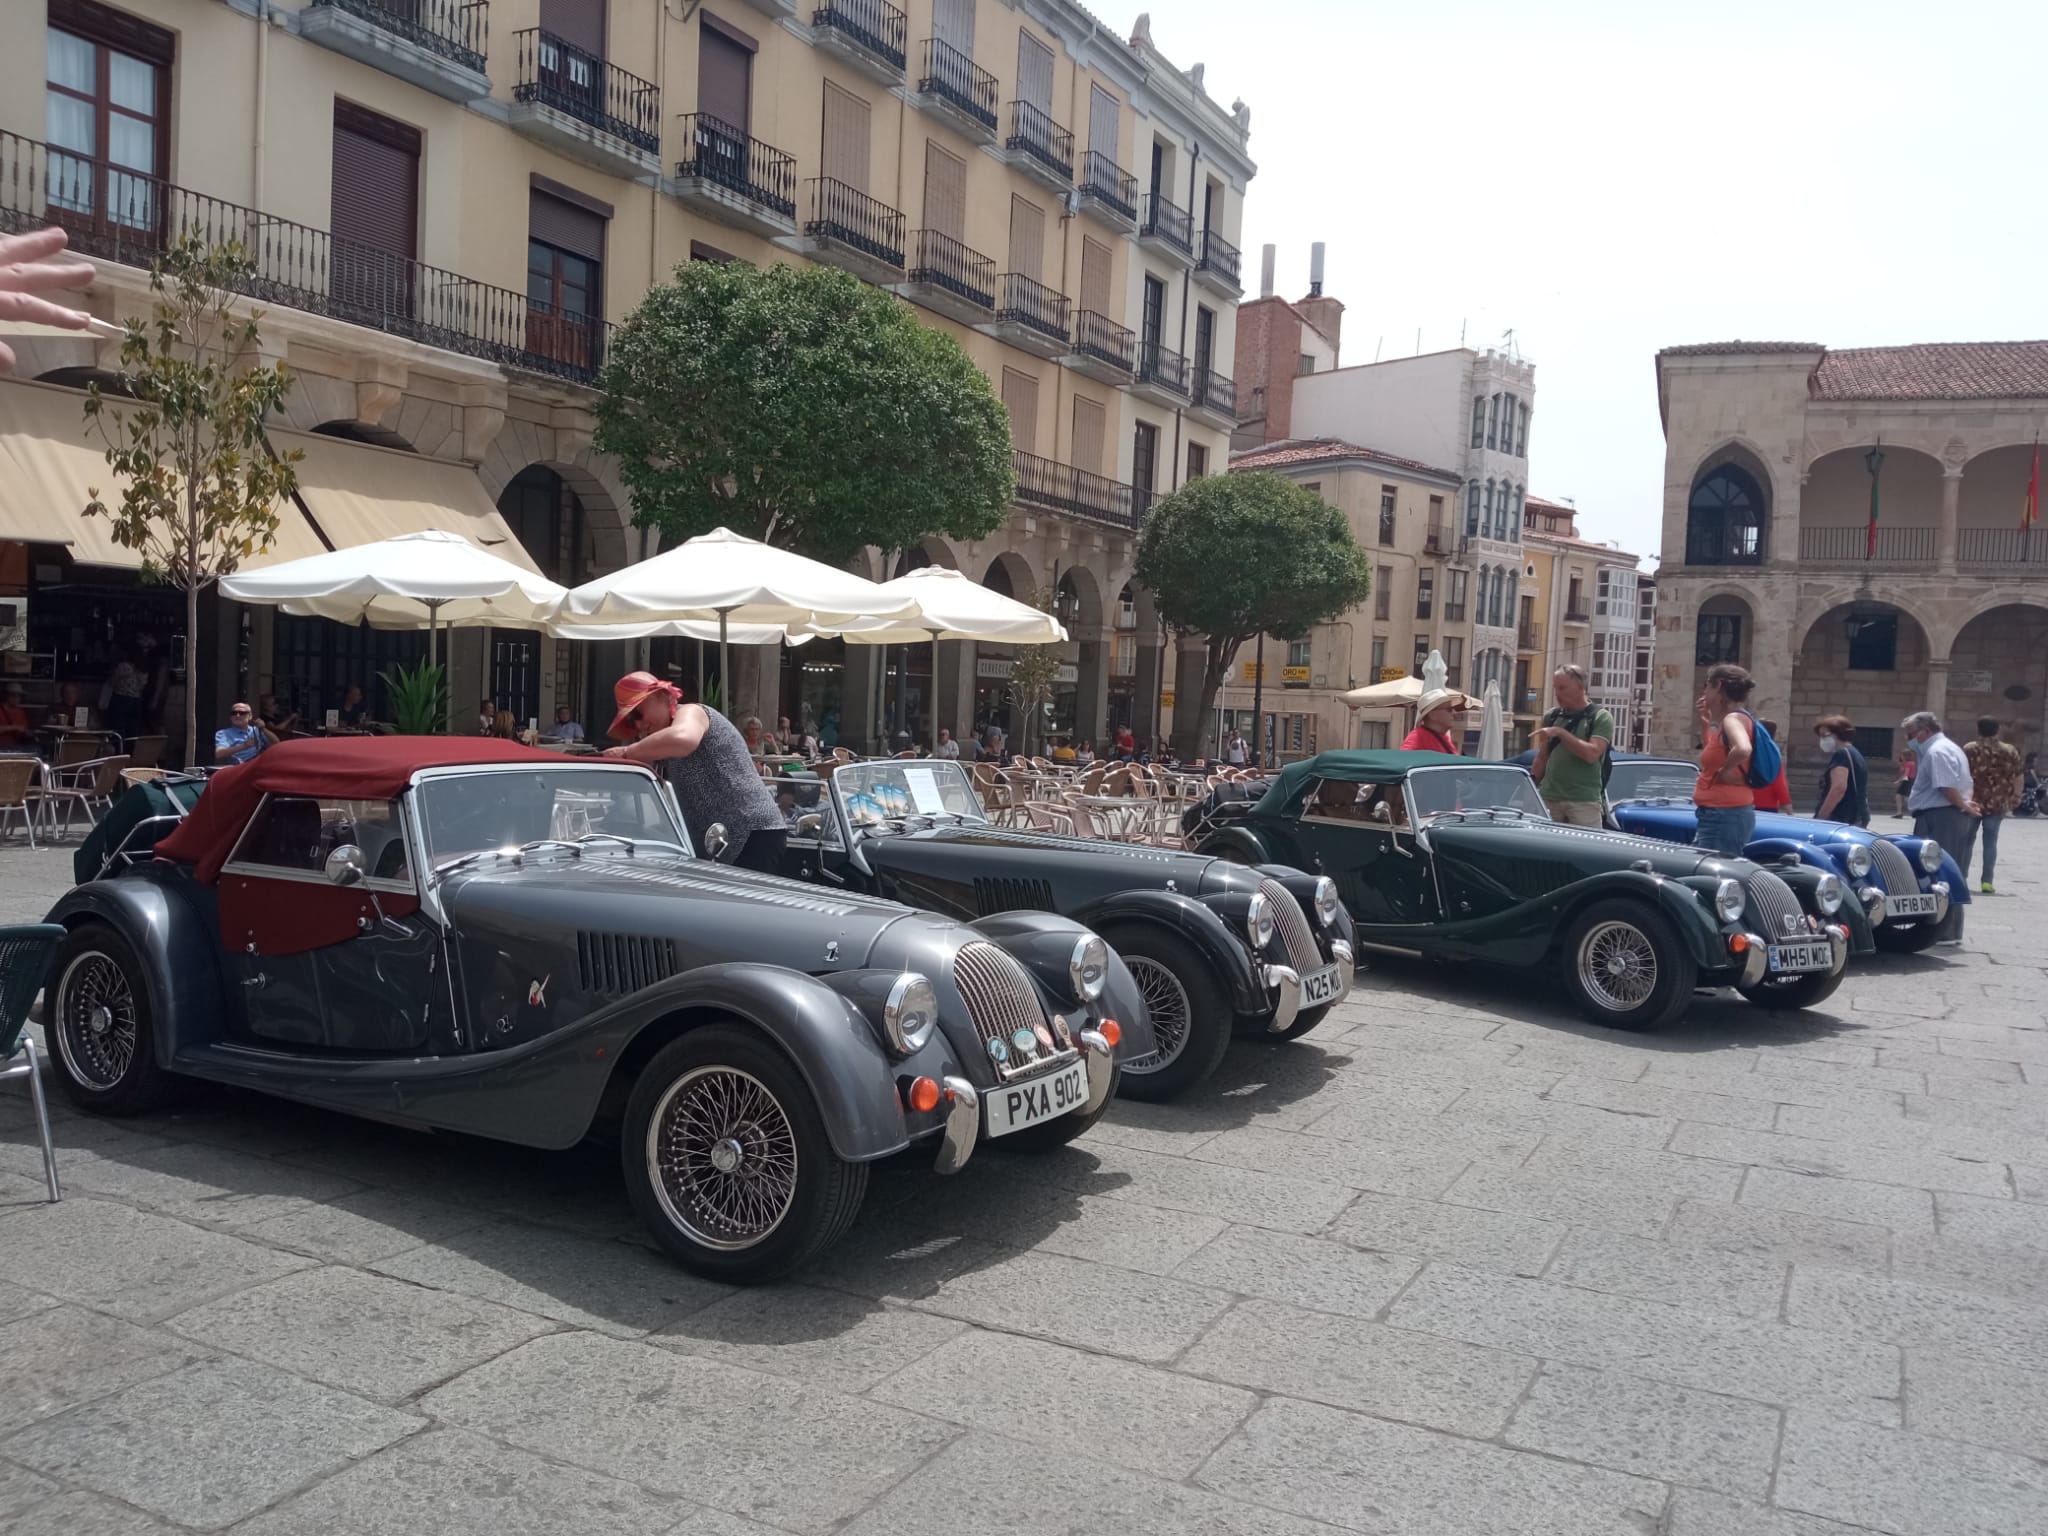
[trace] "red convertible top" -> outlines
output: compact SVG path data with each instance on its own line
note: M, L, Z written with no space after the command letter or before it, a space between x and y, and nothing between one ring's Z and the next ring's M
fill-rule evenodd
M430 767L519 762L561 765L563 755L496 738L396 737L308 738L281 742L248 763L216 773L188 816L155 847L157 858L192 864L200 881L215 882L238 836L266 792L371 800L396 798L416 771Z

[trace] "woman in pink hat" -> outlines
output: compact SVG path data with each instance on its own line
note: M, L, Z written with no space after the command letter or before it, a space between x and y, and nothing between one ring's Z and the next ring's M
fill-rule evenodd
M702 851L710 827L722 823L729 838L723 861L767 873L780 873L788 826L763 781L746 741L730 720L697 704L683 702L679 688L644 671L626 674L614 686L618 710L607 734L625 741L604 754L648 765L672 787L693 843Z

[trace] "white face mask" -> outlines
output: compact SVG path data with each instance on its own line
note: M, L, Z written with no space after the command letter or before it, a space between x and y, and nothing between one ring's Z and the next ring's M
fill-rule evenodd
M1818 739L1818 744L1821 751L1831 755L1838 749L1839 743L1837 738L1830 734L1821 734Z

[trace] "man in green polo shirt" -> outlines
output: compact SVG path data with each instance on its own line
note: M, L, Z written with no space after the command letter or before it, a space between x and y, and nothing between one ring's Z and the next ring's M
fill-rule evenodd
M1536 754L1530 770L1555 821L1596 828L1604 824L1604 770L1615 730L1610 711L1592 705L1587 696L1585 668L1569 663L1553 673L1553 691L1558 705L1548 712L1533 736Z

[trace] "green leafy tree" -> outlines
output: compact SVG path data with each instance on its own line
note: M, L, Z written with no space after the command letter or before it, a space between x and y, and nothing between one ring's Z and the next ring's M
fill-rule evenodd
M252 263L239 245L211 247L188 237L152 263L150 280L155 312L151 320L128 320L119 371L121 392L134 401L115 411L94 385L84 405L89 430L102 442L120 494L110 506L95 486L82 515L107 517L115 543L142 552L143 576L183 589L186 599L185 737L187 762L197 761L198 594L268 547L279 525L279 507L295 491L297 451L274 456L262 431L266 415L282 406L290 383L285 366L258 361L260 312L237 312L235 294L252 276Z
M1244 473L1196 479L1156 503L1148 514L1136 561L1136 577L1153 592L1160 613L1175 631L1204 638L1204 671L1191 710L1176 709L1177 746L1186 754L1210 738L1217 693L1243 645L1261 634L1294 640L1365 600L1370 590L1371 565L1354 541L1343 513L1310 491L1272 473Z
M678 268L670 283L651 289L610 343L602 378L594 446L617 459L640 520L674 542L721 526L823 559L843 562L864 546L906 549L935 534L964 539L985 538L1001 525L1013 488L1007 413L982 374L952 337L918 322L904 303L835 269L697 262Z

